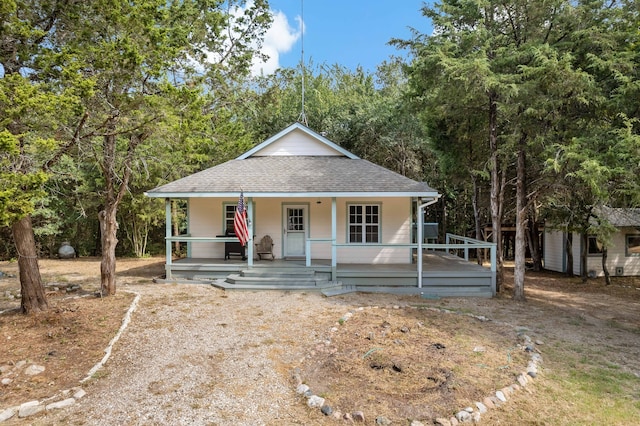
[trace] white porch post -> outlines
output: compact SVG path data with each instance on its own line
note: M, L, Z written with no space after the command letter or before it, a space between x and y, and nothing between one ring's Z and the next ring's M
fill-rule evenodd
M171 268L172 260L172 243L169 238L172 236L172 221L171 206L171 202L170 198L165 198L165 241L166 261L165 270L167 280L172 278Z
M423 247L423 233L424 213L423 209L424 205L419 205L417 211L418 218L417 231L417 257L418 279L418 288L422 288L423 257L422 253ZM421 202L418 198L417 203Z
M248 197L247 204L247 214L248 222L249 240L247 243L248 247L247 248L247 256L248 266L251 267L253 266L254 249L253 238L254 233L253 212L253 199Z
M417 262L418 268L418 288L422 288L423 278L422 274L423 272L423 243L424 209L427 207L437 202L438 198L433 199L418 206L418 252L417 254L418 258Z
M331 254L331 277L332 281L337 281L337 245L337 207L336 198L332 196L331 213L331 237L332 241Z

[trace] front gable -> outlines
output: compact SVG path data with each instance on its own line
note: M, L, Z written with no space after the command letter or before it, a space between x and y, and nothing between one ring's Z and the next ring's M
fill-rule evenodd
M246 159L250 157L275 156L336 156L347 157L353 159L359 158L351 153L317 133L299 123L295 123L253 148L237 158L238 160Z

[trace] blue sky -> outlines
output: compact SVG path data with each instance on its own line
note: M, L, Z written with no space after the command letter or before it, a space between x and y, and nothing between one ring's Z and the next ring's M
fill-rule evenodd
M304 0L304 55L307 65L311 59L314 65L327 64L339 64L351 69L361 66L369 72L374 72L377 66L392 55L406 56L406 51L399 50L387 44L391 38L411 39L410 26L422 33L431 33L430 22L419 12L425 0ZM254 64L254 73L271 73L278 67L294 67L299 64L301 57L301 41L300 32L301 0L270 0L270 4L274 15L274 22L266 37L263 49L271 58L267 64Z

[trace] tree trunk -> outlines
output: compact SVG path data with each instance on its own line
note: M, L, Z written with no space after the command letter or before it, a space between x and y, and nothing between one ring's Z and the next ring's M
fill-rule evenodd
M585 229L581 234L581 243L580 260L580 264L582 283L586 283L588 278L587 269L587 258L588 254L587 250L588 244L588 235Z
M489 96L489 115L488 119L489 123L490 160L491 176L490 202L492 223L493 241L497 245L496 250L496 290L498 293L501 289L503 280L502 259L503 254L501 238L502 239L501 223L502 217L501 195L502 191L501 186L502 181L501 177L497 143L497 103L495 94L491 93Z
M13 237L18 255L19 276L21 287L21 312L27 314L35 312L47 310L48 306L42 282L37 259L37 253L32 224L31 216L28 215L13 224L12 229Z
M528 233L529 243L529 247L532 259L533 267L533 271L538 272L542 270L542 259L541 246L539 238L539 230L537 220L535 213L529 220L529 229Z
M567 242L566 247L567 266L566 271L566 275L571 278L574 274L573 267L574 260L573 262L573 234L571 231L567 231L566 242Z
M117 236L118 224L116 220L116 209L108 207L98 213L98 217L100 222L102 258L101 259L101 295L114 295L116 292L116 283L115 279L116 267L116 260L115 251L118 241Z
M472 175L471 177L473 185L472 206L473 206L475 227L475 238L478 240L484 240L482 234L480 218L480 214L478 204L478 194L479 190L477 182L477 175ZM484 249L477 249L476 251L477 263L482 266L484 262Z
M526 247L525 240L527 211L526 207L527 203L525 189L525 173L526 169L524 145L526 141L526 137L522 136L519 145L516 170L517 174L516 189L516 225L515 248L514 258L515 262L514 273L514 288L513 299L517 301L525 301L524 285L526 260L525 257Z
M605 284L610 286L611 282L611 278L610 273L608 269L607 264L608 250L606 246L604 246L602 250L602 266L605 278Z

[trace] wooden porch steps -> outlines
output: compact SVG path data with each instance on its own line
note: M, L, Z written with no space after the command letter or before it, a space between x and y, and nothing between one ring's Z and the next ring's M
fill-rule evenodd
M334 288L341 287L341 283L329 281L321 276L316 275L316 272L312 270L291 268L276 269L266 268L262 269L249 269L228 275L225 280L219 280L212 282L212 285L227 290L278 290L319 291Z

